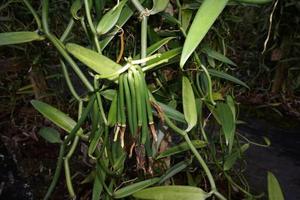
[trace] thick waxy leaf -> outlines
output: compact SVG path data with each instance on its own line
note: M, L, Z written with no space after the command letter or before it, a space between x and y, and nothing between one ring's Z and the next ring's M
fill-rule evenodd
M273 173L269 172L268 173L268 194L269 200L284 200L284 198L280 185L278 181L274 175Z
M228 104L222 102L218 102L220 103L217 103L216 110L217 117L222 127L222 130L225 136L226 142L226 143L229 147L230 152L232 147L235 131L235 126L236 128L235 122L235 118L230 107L229 108Z
M23 31L25 32L10 32L0 33L0 46L4 45L8 45L24 43L33 41L38 40L42 40L45 38L41 36L38 33L34 32L29 32Z
M225 158L225 161L223 167L224 171L226 171L232 168L234 164L235 164L237 159L240 158L241 154L242 153L246 151L249 147L249 144L244 144L241 148L241 149L235 152L230 154L230 155Z
M119 30L118 26L119 27L122 27L130 18L134 13L134 10L133 10L128 6L125 5L124 8L121 13L119 19L116 24L118 27L115 27L110 33L111 34L108 34L106 38L100 42L100 45L102 49L103 50L109 43L120 30ZM143 3L144 1L145 0L141 0L140 3Z
M62 141L60 137L60 135L58 131L52 128L46 127L44 127L39 130L38 134L42 137L47 141L51 143L61 143Z
M183 9L181 12L181 26L184 31L187 32L191 20L193 15L193 11L188 9Z
M167 105L160 102L158 102L158 104L162 109L165 114L170 118L179 122L187 123L186 122L184 116L181 112L178 111Z
M175 37L169 37L165 38L153 44L149 47L147 49L147 54L148 56L151 55L158 50L163 46L167 44L170 40L177 38Z
M117 115L118 103L117 98L118 100L118 95L117 92L113 98L109 111L108 116L108 125L110 126L114 126L117 121Z
M153 15L160 12L164 11L168 5L169 1L170 0L153 0L153 7L150 12L151 15Z
M111 60L105 56L101 55L96 52L76 44L70 43L66 45L67 50L75 57L87 66L93 70L101 75L109 75L115 73L117 73L122 67L118 64Z
M166 157L167 157L190 150L189 145L185 142L181 143L180 144L170 148L164 151L160 154L158 155L156 159L160 159ZM207 143L201 140L192 140L192 144L196 147L194 148L202 148L206 146L207 144Z
M210 196L200 188L188 186L159 186L157 187L153 187L142 190L133 194L134 197L138 199L143 199L148 200L146 199L153 200L169 200L173 199L180 200L204 200Z
M107 90L100 91L100 94L106 99L112 101L116 94L117 94L116 90L110 89L105 89Z
M161 178L161 179L158 184L162 184L163 183L167 180L183 170L187 167L192 163L192 159L188 160L182 161L174 165L169 169L168 169L165 173Z
M219 71L212 69L208 69L209 74L212 76L213 76L227 80L231 81L232 82L236 83L245 87L249 89L249 86L247 84L240 80L224 72Z
M159 178L152 178L154 179L150 179L136 183L130 185L122 188L118 190L113 193L113 197L117 199L125 197L133 194L156 183L161 179Z
M70 10L72 15L74 19L79 20L81 17L77 15L78 11L82 8L82 0L75 0L72 5Z
M71 118L67 115L61 111L50 105L40 101L36 100L32 100L31 103L34 107L37 110L46 118L51 121L58 126L67 132L70 133L75 126L76 124L76 122ZM79 129L80 134L81 133L83 132L82 129Z
M157 66L158 65L163 66L163 63L167 63L169 66L171 63L171 61L170 60L174 58L180 54L182 49L181 47L177 48L176 48L165 52L160 55L160 57L153 59L147 62L147 66L146 67L143 68L149 68L146 71L152 69L154 68L152 67L150 69L148 66Z
M236 64L224 55L208 47L204 47L202 50L202 52L206 53L208 56L212 58L222 62L228 64L235 66L236 66Z
M116 24L117 23L120 16L121 12L127 1L128 0L122 0L117 6L113 8L104 15L101 19L97 27L97 33L101 35L106 33L112 29Z
M185 118L188 124L188 128L186 130L187 132L191 130L197 123L197 112L195 98L193 91L193 89L189 80L187 77L183 76L182 81L182 93L183 109Z
M202 40L217 18L227 4L228 0L204 0L199 9L193 21L186 38L181 56L180 65L182 69L184 65L190 56L194 51Z

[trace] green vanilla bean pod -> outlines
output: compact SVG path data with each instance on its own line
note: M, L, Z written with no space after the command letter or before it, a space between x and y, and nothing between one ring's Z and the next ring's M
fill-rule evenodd
M129 86L128 79L128 75L127 73L123 75L124 92L125 94L127 116L128 116L128 121L130 132L133 136L134 132L133 125L132 106L131 104L132 98Z
M138 70L140 74L142 81L144 89L145 97L146 108L147 110L148 122L150 130L150 131L155 142L157 142L157 134L155 128L153 117L152 109L150 101L149 92L149 88L148 90L147 84L145 79L144 74L141 68L139 66Z
M121 74L119 77L119 91L120 97L119 95L120 105L120 110L121 121L120 134L120 138L122 149L124 146L124 136L126 128L126 119L125 106L124 95L125 97L124 90L124 74Z
M137 80L139 87L139 92L141 101L142 115L142 126L141 143L144 144L145 144L147 138L148 132L149 134L148 129L147 112L146 99L146 88L144 87L143 78L144 80L143 74L139 73L138 68L140 67L138 66L134 66L136 69L137 70L133 73L136 73Z
M142 127L143 118L142 115L142 97L140 91L140 87L141 87L139 78L139 74L135 68L133 67L129 69L133 70L132 71L134 79L134 84L136 96L136 100L137 106L138 128L137 133L138 135Z
M137 128L138 124L137 119L137 101L135 88L134 79L132 71L129 70L127 75L127 79L130 91L131 97L131 106L132 112L131 110L132 115L132 119L133 133L134 138L137 132Z

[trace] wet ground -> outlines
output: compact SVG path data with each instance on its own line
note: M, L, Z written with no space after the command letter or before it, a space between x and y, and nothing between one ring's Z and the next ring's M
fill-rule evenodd
M247 172L246 177L249 179L250 187L256 193L267 191L267 171L272 171L280 183L286 200L300 200L300 128L299 124L282 127L280 123L269 122L262 119L251 119L247 118L242 119L248 123L246 124L240 125L238 129L239 132L250 139L259 142L263 142L262 137L265 136L271 140L271 146L267 148L255 146L252 145L248 150L246 154L247 164Z

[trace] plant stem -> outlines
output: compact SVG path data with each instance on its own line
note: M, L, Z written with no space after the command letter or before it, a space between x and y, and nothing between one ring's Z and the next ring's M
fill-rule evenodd
M131 1L134 5L138 11L142 13L145 9L144 8L138 0L131 0Z
M96 48L99 54L102 54L100 45L97 35L96 29L94 25L91 17L90 8L88 2L88 0L84 0L84 3L86 15L88 23L90 27L92 34L93 32L93 37Z
M32 14L37 24L39 30L42 28L41 21L36 12L31 5L27 0L23 0L24 4L25 4Z
M60 176L63 162L63 158L65 149L65 145L62 143L60 147L59 155L58 160L56 165L56 169L51 183L48 189L46 194L43 199L44 200L45 200L49 199L52 193L56 186L58 180Z
M147 51L147 27L148 17L144 15L143 17L142 15L141 31L141 59L142 59L146 58L147 54L146 55ZM140 65L142 66L146 65L146 62L144 62Z

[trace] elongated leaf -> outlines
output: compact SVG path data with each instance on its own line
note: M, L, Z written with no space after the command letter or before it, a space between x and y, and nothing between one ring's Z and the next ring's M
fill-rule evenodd
M178 111L167 105L160 102L158 102L158 104L162 109L165 114L170 118L179 122L187 123L186 122L184 116L181 112Z
M204 0L197 13L193 21L185 41L181 57L180 64L180 65L182 69L184 65L190 56L194 51L202 40L217 18L227 4L228 0Z
M229 147L230 152L232 147L235 131L236 126L235 123L235 117L233 116L231 108L228 105L228 104L222 102L218 102L216 108L216 113L220 121L221 127L222 125L222 130L225 136L226 142L226 143Z
M92 200L100 200L101 198L101 194L103 190L103 185L101 183L100 177L96 175L93 176L95 176L93 186L92 196Z
M51 143L61 143L62 141L60 137L60 135L58 131L52 128L47 127L43 127L43 128L39 130L38 134L42 137L47 141Z
M177 38L175 37L166 37L168 38L163 38L163 39L153 44L149 47L147 49L147 54L148 56L151 55L158 50L163 46L167 44L167 43L173 39Z
M204 200L210 196L200 188L189 186L160 186L156 187L153 187L142 190L133 194L134 197L138 199L148 200L169 200L173 199L180 200Z
M181 11L181 26L184 31L187 32L188 29L190 25L190 21L191 21L193 15L193 11L188 9L185 9Z
M237 78L234 77L224 72L219 71L212 69L208 69L209 74L212 76L213 76L227 80L231 81L232 82L236 83L245 87L249 89L249 86L245 83Z
M113 29L107 37L100 42L100 45L102 49L103 50L109 43L119 31L119 27L122 27L131 17L134 13L134 9L133 11L129 6L125 5L116 24L118 27L117 27ZM143 3L144 1L145 0L141 0L140 3Z
M172 62L169 61L174 58L179 55L180 55L182 48L180 47L178 48L176 48L165 52L161 54L161 56L157 58L151 60L147 62L147 66L145 68L148 66L158 64L156 63L161 63L161 61L166 61L163 63L167 63L168 65ZM163 64L160 64L160 66L163 66ZM154 68L149 68L149 70L152 69Z
M268 173L268 192L269 200L284 200L284 198L280 185L278 181L274 175L273 173L269 172Z
M153 7L150 12L151 15L153 15L160 12L165 10L169 2L169 0L153 0Z
M100 94L106 99L112 101L114 97L117 93L116 90L111 89L107 89L100 92Z
M128 0L122 0L117 6L113 8L104 15L101 19L97 27L97 33L101 35L106 33L112 29L116 24L120 16L121 12L127 1Z
M99 54L94 51L91 50L76 44L70 43L66 45L66 49L75 57L87 66L93 70L101 75L109 75L115 73L122 68L120 65L111 60L105 56Z
M118 102L117 104L118 100L117 102L118 96L118 94L116 93L113 99L109 110L108 117L108 125L110 126L114 126L117 121L117 114Z
M72 15L74 19L79 20L81 17L77 15L78 11L82 8L82 0L75 0L72 4L70 11L71 11L71 15Z
M61 111L50 105L40 101L36 100L32 100L31 103L34 107L37 110L46 118L51 121L58 126L67 132L70 133L75 126L76 124L76 122L71 118L67 115ZM84 131L81 129L79 129L79 133L81 133Z
M183 170L187 167L192 163L192 160L193 159L189 160L182 161L174 165L169 169L165 172L165 173L161 178L161 179L158 184L162 184L163 183L167 180Z
M237 65L227 57L224 55L208 47L204 47L202 50L202 52L206 53L208 56L212 58L222 62L228 64L235 66Z
M4 45L8 45L24 43L38 40L42 40L45 38L41 36L38 33L34 32L25 31L23 32L10 32L0 33L0 46Z
M180 144L170 148L164 151L160 154L158 155L156 159L160 159L162 158L171 156L176 154L181 153L190 149L188 144L185 142L181 143ZM192 140L192 144L198 149L198 148L202 148L206 146L207 144L207 143L201 140Z
M113 193L113 197L117 199L129 196L133 194L156 183L161 179L159 178L154 178L150 179L136 183L130 185L122 188L118 190Z
M242 153L246 151L249 147L249 144L244 144L241 148L241 149L235 152L230 154L230 155L225 158L225 161L223 167L224 171L230 170L236 162L237 159L240 158L241 154Z
M191 130L197 123L197 112L195 98L193 91L193 89L189 80L187 77L183 76L182 81L182 93L183 109L185 118L188 124L188 128L186 130L187 132Z

